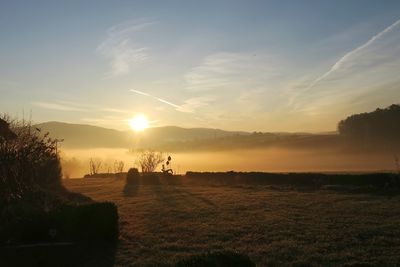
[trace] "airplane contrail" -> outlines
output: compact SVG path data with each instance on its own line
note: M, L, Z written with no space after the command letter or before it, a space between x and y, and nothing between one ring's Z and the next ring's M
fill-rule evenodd
M395 22L386 28L382 31L375 35L367 41L367 42L360 46L347 53L343 56L325 73L313 81L306 89L306 91L310 89L316 85L318 83L340 68L344 62L346 62L352 55L369 46L376 40L388 32L389 32L394 28L400 24L400 19Z
M132 89L129 91L134 92L135 92L135 93L147 96L151 96L150 95L144 92L137 90Z
M138 94L146 96L152 98L156 100L158 100L158 101L171 106L176 108L180 108L182 107L166 100L160 98L144 92L138 90L130 89L130 91Z

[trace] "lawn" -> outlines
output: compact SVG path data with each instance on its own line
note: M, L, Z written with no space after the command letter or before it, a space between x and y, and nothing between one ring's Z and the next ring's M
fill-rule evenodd
M118 205L120 220L120 239L115 254L115 265L120 266L159 266L174 262L189 255L216 250L234 250L247 255L259 266L335 266L340 265L361 266L395 266L400 264L400 196L386 196L374 194L361 194L338 192L326 190L298 190L291 188L253 185L219 186L191 185L185 182L181 185L169 185L165 184L132 186L125 189L125 180L112 178L67 179L63 182L69 190L82 193L99 201L112 201Z

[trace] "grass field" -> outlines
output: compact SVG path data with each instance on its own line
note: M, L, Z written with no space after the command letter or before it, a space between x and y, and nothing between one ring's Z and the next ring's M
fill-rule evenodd
M184 184L180 185L142 185L125 188L125 181L113 178L72 179L63 181L67 188L73 191L82 193L99 201L111 201L117 204L120 217L120 239L115 254L115 266L158 266L170 263L189 255L216 250L233 250L246 254L259 266L400 266L400 196L391 197L373 194L359 194L320 190L309 191L267 186L204 186Z

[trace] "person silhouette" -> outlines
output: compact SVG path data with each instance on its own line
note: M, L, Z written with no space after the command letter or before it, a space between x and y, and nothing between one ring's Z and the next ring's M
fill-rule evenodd
M173 173L172 169L168 168L170 169L166 169L164 164L162 164L162 169L161 169L163 173L173 174Z

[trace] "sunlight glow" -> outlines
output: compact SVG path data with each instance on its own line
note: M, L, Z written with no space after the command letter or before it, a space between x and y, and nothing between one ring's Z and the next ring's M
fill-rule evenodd
M129 120L129 124L131 128L135 131L142 131L149 127L149 122L145 116L141 114L138 114L133 118Z

